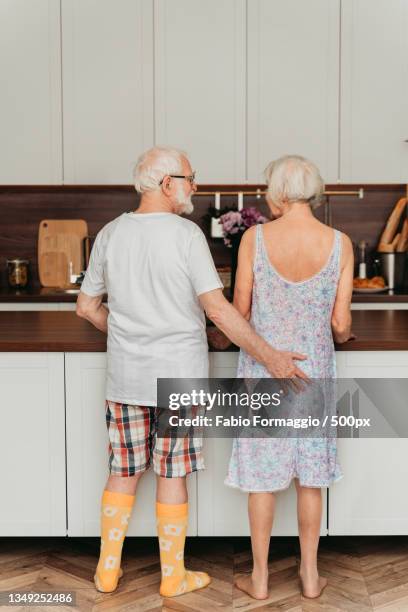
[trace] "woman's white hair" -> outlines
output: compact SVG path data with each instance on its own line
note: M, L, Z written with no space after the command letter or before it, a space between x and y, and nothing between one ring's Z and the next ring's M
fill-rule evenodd
M182 174L182 161L183 157L187 157L183 151L174 148L166 147L154 147L143 153L138 159L134 168L133 174L135 189L140 193L153 191L159 188L161 180L167 175L176 174Z
M324 192L324 182L316 165L309 160L301 156L293 155L288 155L271 162L266 168L264 174L267 185L267 191L270 198L277 206L281 205L285 201L290 203L297 201L309 202L313 209L321 204L321 197Z

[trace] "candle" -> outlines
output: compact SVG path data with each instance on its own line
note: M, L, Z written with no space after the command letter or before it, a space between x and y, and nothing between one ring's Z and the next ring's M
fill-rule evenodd
M238 195L238 211L241 211L243 208L244 199L244 195L243 192L239 192Z
M218 192L216 192L215 195L215 208L216 210L220 210L221 196L222 195Z

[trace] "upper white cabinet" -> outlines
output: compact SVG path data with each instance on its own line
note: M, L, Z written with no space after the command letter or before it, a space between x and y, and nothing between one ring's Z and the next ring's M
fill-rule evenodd
M188 152L200 183L263 183L263 171L268 161L285 154L297 152L315 161L327 183L403 183L408 182L408 0L100 0L0 0L0 74L1 78L0 119L0 184L131 184L133 166L140 153L155 144L176 146Z
M408 182L408 4L406 0L342 0L342 49L341 128L341 178L345 182Z
M61 94L60 49L60 4L54 0L2 0L0 4L0 74L1 86L0 109L0 184L59 184L62 178Z
M69 184L128 184L132 182L132 171L134 163L141 152L153 144L153 8L151 0L62 0L63 101L64 153L64 183Z
M155 0L155 140L157 144L171 145L184 149L189 153L199 181L203 183L236 183L245 181L245 104L246 90L245 75L246 53L245 16L245 0L181 0L172 3L166 0Z
M248 4L248 178L250 182L261 182L264 168L271 160L285 154L301 154L313 160L319 167L326 182L335 182L338 178L339 36L340 0L251 0Z

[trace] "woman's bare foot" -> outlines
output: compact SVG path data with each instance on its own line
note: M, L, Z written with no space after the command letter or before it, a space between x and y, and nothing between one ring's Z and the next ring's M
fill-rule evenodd
M235 586L242 591L248 594L253 598L259 600L267 599L269 595L268 590L268 578L260 579L254 579L253 575L248 574L241 577L237 578L235 582Z
M322 593L328 582L326 578L321 577L317 575L317 577L309 578L303 577L299 574L301 586L302 595L307 598L311 598L312 599L320 597Z

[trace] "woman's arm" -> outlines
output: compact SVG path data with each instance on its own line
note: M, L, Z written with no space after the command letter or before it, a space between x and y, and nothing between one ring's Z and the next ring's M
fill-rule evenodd
M256 226L247 230L242 237L238 254L238 262L233 300L233 305L247 321L251 315L252 292L253 286L253 266L256 230Z
M353 288L354 264L354 258L353 247L350 238L346 235L342 233L342 256L340 276L335 302L333 309L331 323L334 341L338 343L343 343L353 337L351 333L351 324L352 320L350 307Z

